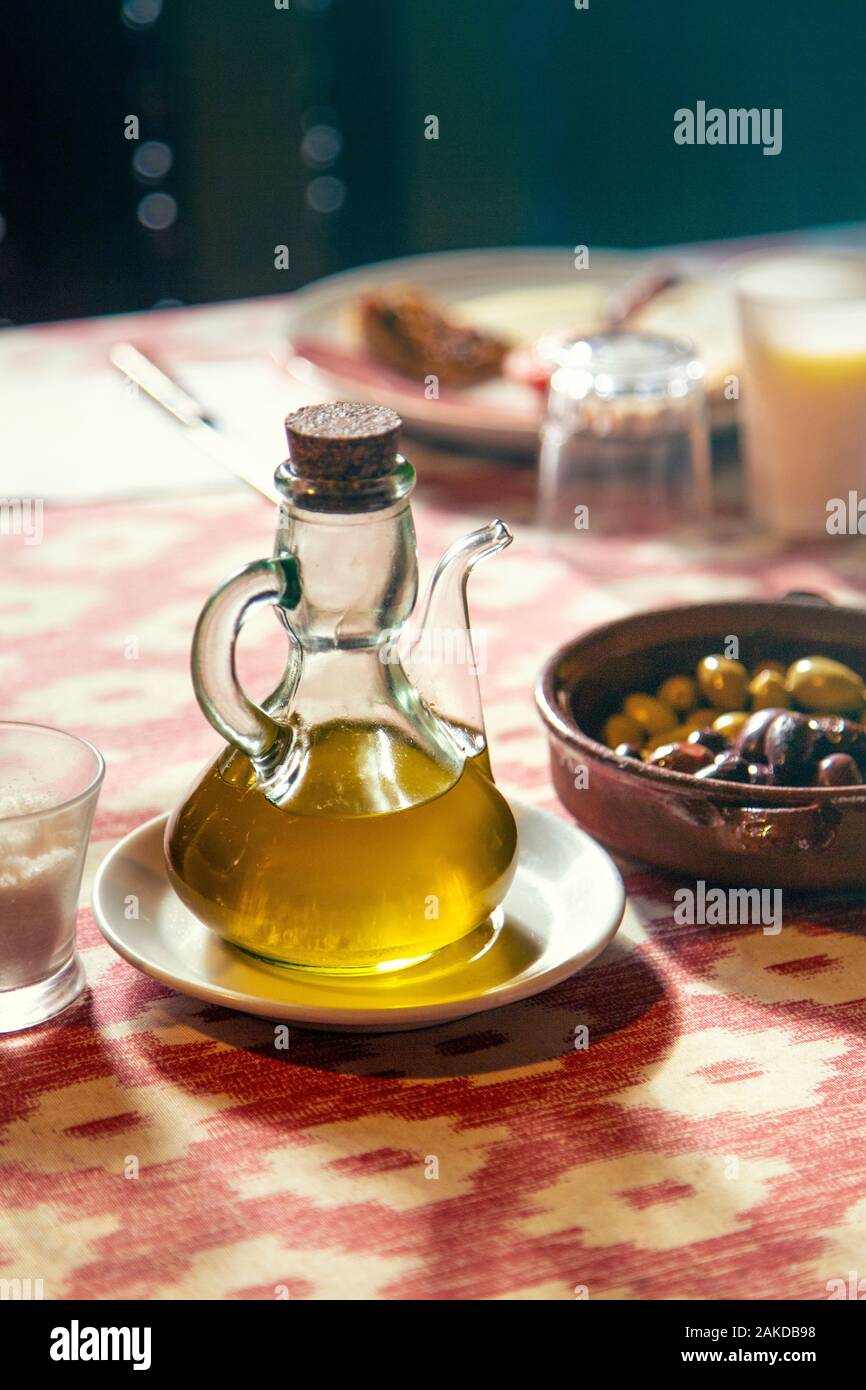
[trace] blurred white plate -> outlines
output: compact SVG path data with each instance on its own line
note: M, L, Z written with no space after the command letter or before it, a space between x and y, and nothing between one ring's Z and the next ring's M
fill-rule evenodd
M426 1027L495 1008L537 994L579 970L603 950L616 933L624 912L625 896L621 876L605 851L573 824L554 815L518 804L514 808L521 838L518 871L504 904L505 922L497 932L489 924L418 965L388 974L344 979L265 965L224 943L183 906L169 883L162 847L167 814L146 823L117 843L100 866L93 887L93 913L106 941L131 964L185 994L241 1011L319 1029L380 1032ZM129 920L125 911L131 894L139 898L139 919Z
M356 297L368 288L390 283L413 283L452 305L470 323L498 332L516 342L530 341L545 332L597 332L601 307L607 295L651 262L674 261L700 278L664 295L641 312L637 321L642 330L692 339L707 358L712 423L715 428L731 423L731 404L720 397L720 382L737 358L733 304L727 292L707 272L706 264L691 264L689 257L590 251L588 268L575 269L573 248L508 248L407 257L351 270L317 281L294 294L289 309L289 348L285 366L307 387L317 387L332 396L368 399L388 404L399 412L410 431L467 447L524 454L535 451L542 414L542 397L530 387L502 378L463 389L442 388L438 399L426 400L424 386L373 360L359 340L352 313Z
M317 281L296 293L290 307L289 332L292 348L303 362L287 364L292 372L312 371L330 394L382 401L398 411L407 427L419 433L471 447L524 453L534 451L541 419L541 399L533 389L501 378L464 389L443 388L438 400L426 400L423 383L411 381L371 358L359 342L352 319L353 301L366 288L402 281L422 287L459 310L471 322L497 330L516 340L557 329L592 327L605 294L626 279L638 262L627 254L590 253L590 268L575 270L573 249L530 249L453 252L403 258L351 270Z

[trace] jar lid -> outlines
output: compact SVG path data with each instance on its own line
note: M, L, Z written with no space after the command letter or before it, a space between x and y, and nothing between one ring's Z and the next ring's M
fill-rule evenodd
M285 422L292 471L297 477L333 482L380 478L392 473L397 465L397 438L403 422L396 412L382 405L359 402L339 401L303 407L289 415Z

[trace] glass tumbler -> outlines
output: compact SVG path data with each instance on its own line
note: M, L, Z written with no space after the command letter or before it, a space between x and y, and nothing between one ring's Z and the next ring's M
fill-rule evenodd
M540 525L553 532L650 534L697 519L710 508L711 479L703 367L689 343L625 332L571 341L564 346L551 379L545 423L542 428L539 461L538 514Z
M83 990L84 976L75 948L75 925L79 892L91 826L105 767L101 754L86 740L46 726L4 721L0 723L0 1033L10 1033L39 1024L69 1006Z

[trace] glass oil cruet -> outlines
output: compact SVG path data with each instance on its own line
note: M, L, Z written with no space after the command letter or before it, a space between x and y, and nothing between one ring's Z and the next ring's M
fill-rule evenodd
M510 544L512 534L501 520L466 536L446 551L433 575L417 631L408 640L406 626L415 605L418 580L415 534L409 498L416 477L410 463L396 451L400 417L382 406L335 402L298 410L286 420L290 457L275 474L281 498L274 558L255 561L226 580L209 599L198 621L192 648L193 683L200 707L229 745L207 768L168 822L165 847L172 883L187 906L225 940L268 961L332 973L385 971L415 963L496 918L516 868L517 832L511 809L492 781L466 602L467 579L476 562ZM259 707L243 692L235 671L235 644L246 615L263 602L274 606L290 643L287 667L279 686Z

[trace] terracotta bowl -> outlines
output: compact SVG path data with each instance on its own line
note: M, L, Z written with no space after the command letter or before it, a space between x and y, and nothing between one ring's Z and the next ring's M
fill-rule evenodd
M866 675L866 612L831 605L813 595L792 595L782 601L726 602L685 606L637 614L595 629L559 649L545 666L536 689L537 704L549 737L553 783L561 800L585 829L614 851L695 879L746 886L798 889L847 889L866 886L866 785L844 788L761 787L701 780L619 757L600 740L601 725L627 692L638 690L654 691L668 674L693 671L700 657L723 650L727 635L739 637L741 659L749 668L760 658L775 658L787 663L807 655L830 655Z

